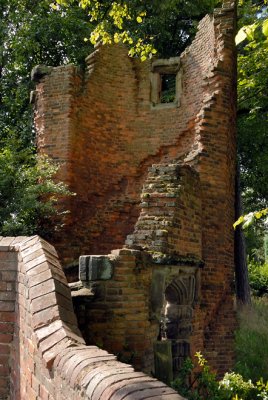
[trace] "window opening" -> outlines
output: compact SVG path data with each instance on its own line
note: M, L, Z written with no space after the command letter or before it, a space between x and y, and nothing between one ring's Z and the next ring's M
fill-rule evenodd
M176 97L176 74L162 74L160 75L161 81L160 101L160 103L171 103L175 101Z
M165 108L171 108L180 106L180 102L182 91L182 72L180 58L178 57L174 57L169 59L159 59L152 62L150 79L151 81L151 102L152 108L158 109Z

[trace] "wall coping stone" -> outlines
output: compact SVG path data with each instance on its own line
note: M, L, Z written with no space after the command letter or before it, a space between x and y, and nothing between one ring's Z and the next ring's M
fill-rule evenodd
M184 400L180 395L163 383L141 372L135 372L132 366L119 362L115 356L95 346L86 346L78 327L72 306L71 292L54 248L47 242L38 236L30 237L0 237L0 252L19 252L20 272L25 275L24 283L28 293L27 301L30 305L30 312L32 319L32 330L36 340L37 349L41 354L45 367L52 372L51 377L63 380L61 385L70 387L70 398L74 398L71 393L75 393L75 399L114 400L125 399L140 400L149 398L167 400ZM30 283L33 277L40 276L40 265L49 273L45 281L36 282L32 287ZM53 300L43 312L42 301L48 292ZM40 308L34 309L33 305L36 300L40 300ZM55 397L60 400L66 397ZM64 303L58 300L64 298ZM42 313L42 318L36 318ZM27 387L32 384L27 381ZM124 252L131 253L128 249Z

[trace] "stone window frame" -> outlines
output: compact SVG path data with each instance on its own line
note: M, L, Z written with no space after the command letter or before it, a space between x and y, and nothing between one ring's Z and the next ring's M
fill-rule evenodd
M167 59L159 59L152 62L151 69L150 79L151 83L151 103L152 109L158 109L179 107L181 98L182 90L182 73L180 57L174 57ZM161 76L167 74L172 74L176 75L175 101L166 103L161 103L161 87L162 83L161 80Z

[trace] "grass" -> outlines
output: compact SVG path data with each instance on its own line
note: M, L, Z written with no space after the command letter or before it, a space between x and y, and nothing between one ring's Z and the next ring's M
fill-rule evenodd
M246 380L250 379L256 382L262 377L264 381L268 381L268 300L267 296L262 298L254 298L252 308L244 307L239 313L240 326L236 334L236 348L237 360L235 368L235 372L240 373Z

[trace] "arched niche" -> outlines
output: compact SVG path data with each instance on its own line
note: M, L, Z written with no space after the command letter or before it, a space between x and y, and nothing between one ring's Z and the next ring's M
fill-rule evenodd
M192 331L192 323L194 308L194 304L196 299L197 289L197 280L195 272L194 270L193 273L184 274L180 274L172 279L170 283L167 284L164 294L164 301L162 309L160 327L160 340L171 340L173 373L174 378L180 369L186 357L190 356L190 338Z

